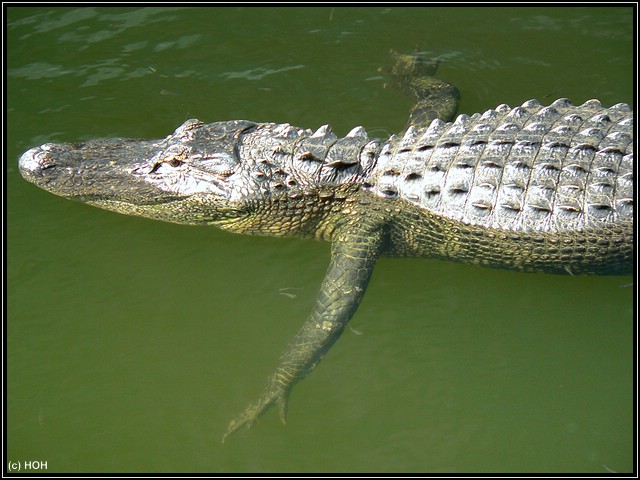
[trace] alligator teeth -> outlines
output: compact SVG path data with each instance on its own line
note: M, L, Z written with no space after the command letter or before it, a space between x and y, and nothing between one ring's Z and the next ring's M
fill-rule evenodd
M369 139L364 127L360 126L354 128L345 136L351 138L356 138L362 140L367 140Z

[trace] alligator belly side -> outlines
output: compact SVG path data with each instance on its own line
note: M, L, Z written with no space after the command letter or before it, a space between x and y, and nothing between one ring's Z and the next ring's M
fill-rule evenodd
M435 120L426 130L408 129L403 137L392 138L383 148L370 181L370 191L380 197L401 203L403 215L393 243L398 253L438 257L518 270L575 273L625 273L631 270L633 232L633 111L624 103L605 109L594 99L576 107L565 100L558 100L546 108L533 100L513 109L505 105L470 117L461 114L452 124Z

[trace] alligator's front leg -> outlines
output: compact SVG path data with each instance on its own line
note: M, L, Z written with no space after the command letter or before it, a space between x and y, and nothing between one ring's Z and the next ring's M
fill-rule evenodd
M338 338L353 315L362 299L384 241L383 228L368 219L357 220L352 216L350 221L332 235L331 261L323 282L311 315L298 333L281 355L278 367L268 379L266 390L258 401L250 406L238 417L231 422L223 438L223 442L232 433L244 425L251 427L268 408L275 404L278 408L281 420L286 423L287 400L293 386L311 372L324 355Z

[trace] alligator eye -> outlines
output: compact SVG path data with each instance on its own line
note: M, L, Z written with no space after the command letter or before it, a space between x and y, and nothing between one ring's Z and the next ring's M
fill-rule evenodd
M173 158L167 162L170 166L175 167L177 167L183 164L184 162L179 160L175 158Z

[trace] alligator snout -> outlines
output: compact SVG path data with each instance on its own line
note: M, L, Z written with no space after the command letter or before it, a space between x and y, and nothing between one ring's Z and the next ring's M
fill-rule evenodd
M19 160L19 170L23 178L38 185L46 181L43 176L45 171L54 169L58 164L55 157L50 154L54 144L44 144L44 145L30 149L21 156Z

